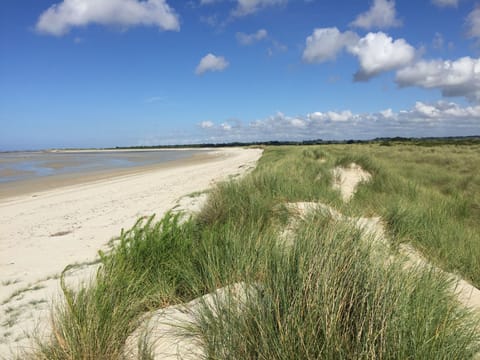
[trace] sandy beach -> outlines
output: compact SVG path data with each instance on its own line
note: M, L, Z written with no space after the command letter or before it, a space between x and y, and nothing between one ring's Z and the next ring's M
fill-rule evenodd
M48 315L52 302L58 295L58 275L69 264L85 264L84 268L78 267L71 277L72 281L86 280L94 267L87 265L96 258L99 249L105 249L109 240L119 235L122 228L129 229L139 217L155 214L159 218L168 210L178 206L187 195L206 190L217 182L242 173L253 167L263 151L259 149L214 149L208 154L161 165L74 178L56 180L52 183L47 180L6 190L0 194L0 356L7 358L30 345L29 333L36 328L48 330Z

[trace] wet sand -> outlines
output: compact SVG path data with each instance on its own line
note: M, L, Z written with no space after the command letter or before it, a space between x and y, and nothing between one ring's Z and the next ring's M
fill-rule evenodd
M24 195L39 196L36 193L72 185L82 184L135 174L139 174L155 170L165 169L188 165L192 165L206 161L213 160L222 156L222 152L212 151L194 155L188 158L177 160L163 162L153 165L137 166L124 168L92 171L46 176L33 179L12 182L0 183L0 200L4 200L8 198ZM53 168L58 169L75 165L71 162L57 163L46 164L46 167L53 166ZM0 176L13 176L17 174L26 173L22 171L16 171L6 169L4 174L0 174Z

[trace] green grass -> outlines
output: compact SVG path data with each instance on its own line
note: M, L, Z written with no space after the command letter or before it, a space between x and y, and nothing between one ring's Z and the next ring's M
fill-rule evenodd
M460 306L449 290L451 283L441 273L425 269L406 269L401 261L385 260L394 253L387 249L384 258L359 231L319 213L313 215L296 230L292 247L284 247L277 237L290 219L285 203L300 201L322 201L349 215L382 215L393 242L409 241L447 269L456 269L474 281L480 274L473 262L479 233L475 219L479 197L478 176L470 162L478 160L478 146L458 148L451 146L429 148L406 145L385 147L377 145L331 146L311 147L275 147L267 148L256 169L244 178L220 184L211 191L206 206L198 216L183 223L169 213L157 223L153 218L140 220L131 230L122 233L109 252L101 255L101 266L92 282L80 289L68 289L62 279L64 301L58 303L52 315L53 333L48 341L38 341L36 351L24 358L45 359L120 359L126 338L137 327L142 316L147 311L188 301L231 284L242 282L257 289L241 306L234 306L235 300L218 304L218 312L205 307L199 322L190 330L201 337L208 359L469 359L480 350L479 336L475 331L478 318ZM373 174L372 182L362 185L348 206L343 203L338 192L332 189L332 167L356 161ZM141 358L151 358L150 346L147 339L141 343ZM452 185L461 190L452 192Z
M187 240L191 238L188 234L192 229L187 225L179 227L177 218L167 215L160 222L153 224L153 217L145 222L139 221L132 229L120 235L120 240L112 252L101 256L102 266L91 284L77 291L67 288L62 275L62 287L66 300L58 305L52 320L54 329L51 341L39 344L38 358L49 359L109 359L120 358L122 347L128 335L135 329L139 315L148 310L193 298L194 294L187 279L191 264L189 249L192 245Z
M436 264L449 271L457 272L480 287L480 196L480 173L477 168L480 161L480 144L467 146L447 145L435 147L425 147L414 145L398 145L387 147L372 145L329 146L328 150L339 164L354 161L360 164L374 175L373 180L361 187L353 200L342 210L357 214L381 215L385 219L394 242L411 242Z
M474 329L474 321L467 312L456 307L454 300L448 289L448 282L438 274L425 270L402 270L402 264L393 262L387 265L371 256L372 250L361 241L361 233L318 216L311 219L297 235L293 249L270 262L266 276L261 281L258 296L248 296L244 306L232 306L232 301L218 302L214 311L206 307L203 311L195 333L202 338L209 358L217 359L432 359L471 358L479 348L472 339L478 338Z

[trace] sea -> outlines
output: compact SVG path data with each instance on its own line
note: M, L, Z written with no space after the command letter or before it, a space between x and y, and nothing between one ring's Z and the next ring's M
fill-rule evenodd
M104 171L130 168L154 165L188 158L206 151L207 150L165 150L110 150L54 151L8 152L0 152L0 184L4 184L26 180L31 180L58 175L70 175L92 173L100 171Z

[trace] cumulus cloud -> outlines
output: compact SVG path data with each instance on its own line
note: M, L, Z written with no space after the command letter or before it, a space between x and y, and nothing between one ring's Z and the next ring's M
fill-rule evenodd
M441 7L457 7L459 2L459 0L431 0L434 5Z
M245 45L249 45L267 38L268 34L267 30L263 29L261 29L256 32L251 34L247 34L242 32L237 32L236 35L237 40L240 44Z
M230 65L227 60L222 56L216 56L213 54L209 53L201 59L195 71L196 75L200 75L208 71L222 71Z
M342 51L345 48L353 45L358 42L359 38L357 34L351 31L341 32L335 26L330 28L317 28L311 35L306 38L306 46L303 53L303 60L310 63L315 62L319 63L335 59L338 53Z
M382 32L369 33L358 41L358 43L348 48L349 52L358 57L360 68L354 76L356 81L365 81L382 72L388 71L404 67L413 61L415 54L415 49L403 39L398 39L394 41L391 37Z
M311 63L319 63L334 60L341 51L345 49L351 54L357 57L359 62L359 69L354 76L355 81L366 81L382 72L393 70L404 67L411 63L415 56L415 49L403 39L394 40L389 36L383 32L369 33L361 39L355 32L350 31L342 32L335 27L330 28L317 28L306 40L306 45L302 56L304 61Z
M114 25L126 28L139 25L150 26L156 26L163 30L180 30L179 20L174 10L167 4L166 0L148 0L144 1L132 0L65 0L60 3L55 4L41 14L36 25L36 29L40 32L57 36L63 35L69 32L71 28L81 26L86 26L92 23L103 25Z
M374 0L374 1L370 9L364 13L358 15L356 19L350 24L353 26L358 27L366 29L379 28L387 28L401 26L402 22L396 17L395 0Z
M234 10L232 14L235 16L243 16L255 13L261 9L266 7L286 4L288 0L237 0L237 6Z
M467 32L469 37L476 38L480 38L480 6L478 6L473 10L471 11L467 17L466 22L467 28L468 28Z
M341 112L332 111L328 111L324 113L320 112L315 112L307 115L307 118L312 121L323 121L336 123L337 122L346 122L355 118L355 115L349 110L339 111Z
M397 72L396 81L401 87L412 86L417 86L428 89L439 89L442 93L442 95L447 97L462 96L472 101L480 101L480 58L476 59L468 57L464 57L453 61L449 60L442 60L420 61Z
M429 104L417 101L411 109L396 112L391 109L387 109L380 112L355 114L349 110L337 111L314 112L300 116L289 116L281 112L275 114L267 118L244 123L237 122L235 126L229 126L225 127L226 123L211 126L203 129L209 140L218 142L233 141L303 140L316 139L369 139L377 137L412 136L442 136L467 135L480 132L480 106L471 106L463 107L453 102L439 101Z

